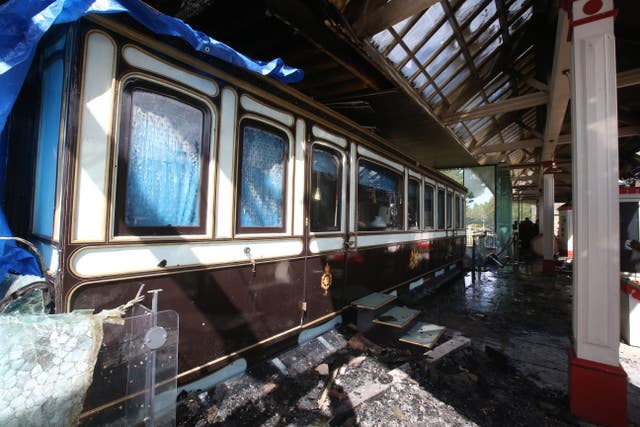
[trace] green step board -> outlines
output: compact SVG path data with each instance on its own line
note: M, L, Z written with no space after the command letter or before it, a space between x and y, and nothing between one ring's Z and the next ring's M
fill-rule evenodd
M373 320L373 323L398 328L403 328L416 318L420 314L419 310L410 309L406 307L400 307L396 306L383 313Z
M382 293L375 292L354 301L351 303L356 307L362 309L371 310L375 310L396 299L396 296Z
M424 347L428 349L431 349L442 335L446 328L442 326L422 322L418 322L410 328L399 340L399 341Z

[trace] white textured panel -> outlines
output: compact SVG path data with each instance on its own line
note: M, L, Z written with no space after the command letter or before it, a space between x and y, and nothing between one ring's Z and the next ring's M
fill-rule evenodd
M309 246L309 250L313 253L318 253L328 251L333 251L345 248L343 247L343 239L340 237L315 237L310 239Z
M147 71L161 75L213 97L217 95L219 91L218 86L214 81L206 79L190 72L185 71L171 64L165 62L141 50L131 46L126 46L123 50L123 58L131 65Z
M168 268L204 265L216 265L234 262L238 262L296 256L302 253L303 245L301 239L285 239L279 240L243 241L185 244L155 244L124 246L90 247L81 249L72 256L71 265L74 272L82 277L89 277L140 272L157 271L162 271ZM166 267L157 267L162 260L166 261ZM245 248L250 248L250 255L245 254Z
M446 237L446 231L426 231L424 232L411 233L377 234L372 235L362 234L358 234L357 244L359 248L363 247L384 245L401 243L419 240L425 240ZM464 237L464 232L459 235Z
M295 168L294 191L294 235L304 235L304 199L305 177L305 154L306 132L306 126L304 120L298 119L296 123L295 146Z
M289 127L292 127L294 123L294 119L292 115L261 103L249 96L243 94L240 98L241 106L247 111L259 114L277 121Z
M107 206L106 194L107 166L114 100L114 91L113 86L116 56L115 46L111 39L100 33L94 32L88 35L82 93L82 114L79 135L79 147L76 182L73 237L73 241L105 241Z
M358 146L358 153L369 158L377 161L381 163L386 166L396 169L400 172L404 172L404 166L399 163L393 161L361 146Z
M233 189L234 175L234 159L237 119L236 115L237 107L237 95L232 89L224 88L221 95L221 116L220 133L218 153L218 175L216 209L216 219L215 236L218 238L230 238L233 234L233 209L234 193Z
M351 143L350 157L349 184L349 207L350 205L349 214L349 232L355 232L356 201L356 192L357 190L356 179L358 171L357 164L357 144Z
M343 148L346 148L347 142L345 138L339 136L324 130L324 129L317 126L312 126L312 132L313 136L336 144Z
M618 351L620 331L619 304L619 205L617 185L618 169L617 100L615 52L615 40L613 34L613 18L609 17L574 27L572 51L572 90L571 97L573 142L572 147L574 251L574 331L577 357L615 366L619 364ZM581 16L587 0L577 0L572 5L575 18ZM611 0L605 0L599 13L605 12L613 7Z

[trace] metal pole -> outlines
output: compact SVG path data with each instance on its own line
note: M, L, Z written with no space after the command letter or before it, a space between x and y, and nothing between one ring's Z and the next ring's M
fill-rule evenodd
M145 393L145 406L147 414L145 418L145 425L148 427L154 427L155 407L155 389L156 383L155 379L156 363L156 353L155 349L151 349L148 353L148 357L149 363L146 372L146 385L147 393ZM155 328L157 325L158 301L158 294L162 289L156 289L148 291L148 293L152 294L151 329Z

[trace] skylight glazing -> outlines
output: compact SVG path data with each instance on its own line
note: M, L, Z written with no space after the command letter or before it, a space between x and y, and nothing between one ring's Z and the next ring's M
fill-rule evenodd
M535 91L525 80L535 76L535 54L532 45L514 44L511 39L519 36L533 16L532 0L441 0L428 9L374 35L370 40L374 47L423 99L435 114L446 122L459 141L469 148L490 144L508 144L525 138L527 129L536 129L536 108L518 111L498 110L489 115L462 119L450 119L463 112L469 112L498 104L506 99ZM505 150L502 156L521 160L531 155L524 150ZM502 61L508 69L497 67Z

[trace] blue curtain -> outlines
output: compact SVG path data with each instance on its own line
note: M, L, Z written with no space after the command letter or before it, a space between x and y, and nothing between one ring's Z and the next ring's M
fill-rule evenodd
M287 141L280 135L261 128L245 126L243 136L241 174L240 207L240 227L283 227L283 198L284 172Z
M199 194L201 163L203 119L203 113L198 109L170 98L147 92L135 91L132 96L132 109L126 194L125 221L128 226L173 227L199 226Z
M325 173L337 178L338 175L339 165L338 161L335 155L333 155L323 150L319 149L313 149L313 172Z

